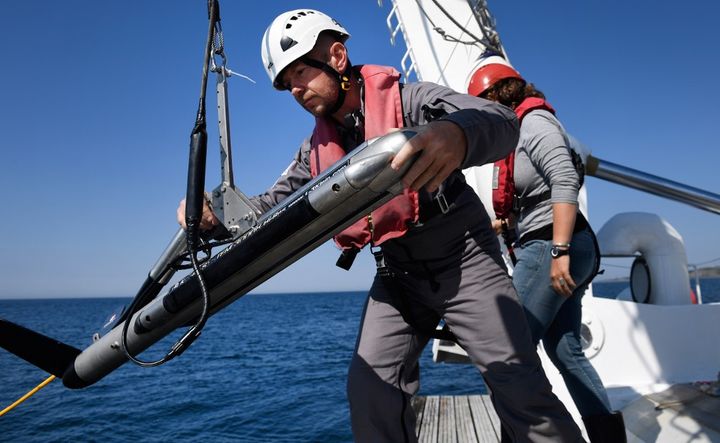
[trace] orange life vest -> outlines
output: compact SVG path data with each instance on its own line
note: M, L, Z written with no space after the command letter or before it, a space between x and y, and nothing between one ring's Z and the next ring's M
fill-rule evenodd
M514 164L515 150L514 148L508 156L495 162L494 166L492 188L493 208L498 219L507 219L513 210L513 205L515 197L514 172ZM554 109L544 99L533 97L528 97L516 107L515 112L520 122L522 122L523 117L533 110L540 109L544 109L554 114Z
M406 188L402 193L335 236L335 242L342 250L359 249L371 242L378 245L389 239L400 237L406 233L410 226L418 221L419 213L418 193ZM365 125L364 132L365 140L384 135L392 129L404 127L399 83L400 73L393 68L373 65L365 65L359 70L364 82ZM330 118L317 118L311 141L310 163L312 177L316 176L344 156L346 152L338 135L335 122Z

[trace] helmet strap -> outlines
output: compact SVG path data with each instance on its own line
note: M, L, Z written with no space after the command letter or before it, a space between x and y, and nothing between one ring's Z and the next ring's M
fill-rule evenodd
M346 68L342 73L340 73L326 63L324 63L306 56L302 56L299 60L303 63L314 68L320 69L324 71L338 82L339 87L338 91L338 95L333 106L327 111L327 115L331 115L338 111L343 104L346 96L346 92L350 89L351 85L350 81L351 73L351 66L349 61Z

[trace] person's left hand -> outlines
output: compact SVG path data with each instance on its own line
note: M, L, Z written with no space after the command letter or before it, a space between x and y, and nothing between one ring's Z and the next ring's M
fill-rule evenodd
M565 255L552 260L550 273L551 285L556 292L562 296L569 298L576 287L576 285L569 272L570 266L570 259L569 255Z
M207 197L203 203L203 210L199 226L201 231L207 231L212 229L220 223L220 221L213 212L209 204L209 200ZM187 230L185 215L186 211L186 202L184 198L180 202L176 212L177 221L184 230Z
M467 143L463 130L455 123L444 120L430 122L423 130L409 140L401 149L390 164L393 169L398 170L415 154L420 152L419 157L403 177L402 181L405 186L417 191L424 187L429 192L435 191L452 172L460 167L465 157L467 149Z
M503 231L502 223L502 219L494 219L491 224L494 231L497 236L501 235Z

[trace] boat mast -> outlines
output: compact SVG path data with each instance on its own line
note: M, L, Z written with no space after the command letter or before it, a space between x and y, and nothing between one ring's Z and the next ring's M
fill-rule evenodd
M505 53L495 28L495 23L489 11L485 0L453 0L449 1L427 0L392 0L392 8L386 20L391 36L391 43L395 44L398 33L402 33L407 49L400 66L407 80L413 73L418 80L434 82L461 91L465 89L468 76L482 54L489 50L504 55Z
M482 55L489 51L506 56L495 27L495 22L484 0L392 0L392 8L386 20L390 35L391 44L395 44L397 35L402 34L407 49L401 61L401 69L406 80L410 80L413 74L417 80L432 82L449 87L460 92L466 92L468 78ZM489 214L494 214L491 188L493 168L491 164L464 170L467 182L476 191Z

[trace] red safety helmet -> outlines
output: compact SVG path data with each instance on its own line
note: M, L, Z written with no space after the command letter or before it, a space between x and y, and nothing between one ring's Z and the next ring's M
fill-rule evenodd
M514 78L525 81L521 75L503 58L499 56L491 56L481 60L471 76L467 88L469 94L475 96L480 95L499 81L508 78Z

